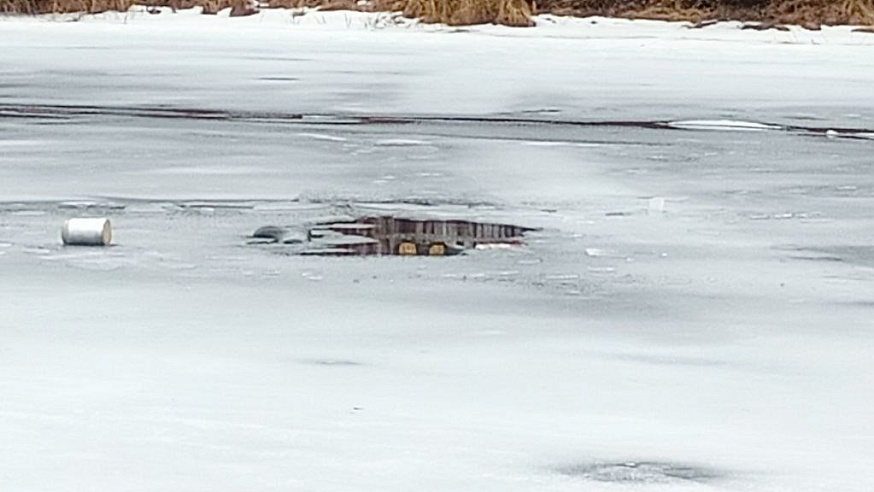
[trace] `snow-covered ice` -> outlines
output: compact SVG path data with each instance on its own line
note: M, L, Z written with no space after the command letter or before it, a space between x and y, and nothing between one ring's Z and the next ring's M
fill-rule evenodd
M273 11L242 19L163 12L68 18L0 18L0 468L1 490L303 490L870 491L874 485L874 397L870 391L874 266L874 185L871 135L874 131L874 37L838 27L816 32L749 32L730 24L695 30L668 23L544 17L529 31L491 26L453 29L365 14ZM347 212L350 205L369 214L392 211L536 226L523 248L484 249L449 258L325 258L292 256L282 244L248 244L247 237L262 225L288 226ZM108 248L64 248L59 227L72 216L108 216L116 245Z

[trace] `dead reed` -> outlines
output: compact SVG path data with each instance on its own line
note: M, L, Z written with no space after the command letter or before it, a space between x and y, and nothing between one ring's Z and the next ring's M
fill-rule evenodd
M704 23L708 21L735 20L775 26L786 24L799 25L812 28L821 25L874 25L874 0L539 0L537 13L556 13L566 15L597 15L613 17L640 18Z
M424 22L433 23L444 23L448 25L465 25L491 23L513 26L525 27L533 25L532 16L532 5L525 0L408 0L404 9L405 16L420 19Z

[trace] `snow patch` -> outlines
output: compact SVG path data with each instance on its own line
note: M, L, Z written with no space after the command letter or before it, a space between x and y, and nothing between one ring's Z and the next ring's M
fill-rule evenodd
M667 126L672 128L694 130L723 131L759 131L780 130L784 128L782 126L739 120L685 120L681 121L676 121L668 122Z
M376 141L374 144L378 146L395 147L426 146L431 144L429 142L421 140L413 139L382 139Z
M297 133L296 136L317 140L337 142L345 142L349 140L346 138L333 135L314 133Z

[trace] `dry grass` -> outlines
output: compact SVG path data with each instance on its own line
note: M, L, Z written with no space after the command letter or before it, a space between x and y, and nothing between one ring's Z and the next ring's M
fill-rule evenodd
M169 6L178 9L189 8L195 6L201 6L205 14L215 13L226 7L239 8L244 6L246 0L161 0L157 1L111 0L0 0L0 12L32 15L43 14L78 13L97 13L109 11L125 11L134 5Z
M0 0L0 12L9 13L39 14L46 13L79 12L93 13L111 10L126 10L130 5L129 0Z
M328 11L337 10L352 10L366 12L393 12L402 11L406 4L406 0L367 0L360 3L356 0L264 0L261 7L274 8L317 8Z
M874 26L874 0L540 0L535 8L534 0L368 0L361 2L357 0L265 0L261 8L286 8L316 7L326 10L390 11L403 12L405 16L420 19L425 22L461 25L492 23L514 26L531 26L533 13L549 13L580 16L599 15L611 17L642 18L693 22L703 26L714 20L737 20L760 23L765 28L791 24L817 29L821 25L845 24ZM0 0L0 12L23 14L67 13L74 12L94 13L106 11L125 11L135 4L172 7L178 10L200 5L205 13L215 13L224 8L232 8L235 16L254 13L247 0Z
M600 15L604 16L669 20L702 23L713 20L736 20L762 23L775 26L791 24L809 27L844 24L861 25L874 25L874 0L541 0L538 13L550 12L568 15Z
M405 16L420 19L424 22L433 23L444 23L448 25L465 25L491 23L525 27L533 25L531 18L532 12L531 5L524 0L409 0L404 9Z

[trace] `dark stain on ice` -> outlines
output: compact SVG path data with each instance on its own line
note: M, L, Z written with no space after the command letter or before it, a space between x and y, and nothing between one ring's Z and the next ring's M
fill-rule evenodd
M278 82L292 82L300 80L300 79L296 77L274 76L265 76L263 77L259 77L259 81Z
M250 210L254 208L254 203L249 201L215 201L210 200L206 201L197 201L175 202L175 205L183 209L217 209L240 210Z
M356 361L351 360L339 359L315 359L309 360L302 361L307 364L320 366L341 367L356 367L365 365Z
M723 129L717 124L699 126L666 120L577 120L546 116L535 117L528 114L480 116L467 116L447 115L443 116L401 115L318 113L297 113L262 111L224 110L162 106L39 105L33 104L0 104L0 118L33 118L103 116L175 119L235 121L320 125L411 125L429 123L500 125L632 128L689 132L703 129L712 130L730 130L745 129L774 131L835 138L871 140L872 129L851 127L830 127L795 125L773 125L755 122L748 126L728 124Z
M221 120L232 119L230 114L223 111L203 109L170 108L158 106L154 107L110 107L83 105L11 105L1 104L0 109L0 118L67 118L91 116L119 116L153 118L198 119L217 119Z
M309 62L314 60L309 58L297 57L280 56L260 55L252 55L247 53L244 59L250 59L270 61L291 62Z
M807 248L787 248L791 253L790 258L795 260L838 263L844 263L865 266L874 266L874 246L858 245L839 245L833 246Z
M857 265L874 266L874 246L862 245L835 246L821 249L820 252L826 255L832 255L840 259L841 261Z
M839 303L843 306L858 308L867 309L874 309L874 301L850 301L848 302Z
M687 464L657 461L627 461L623 462L590 462L558 466L555 471L563 475L570 476L592 481L640 485L691 482L707 482L724 477L724 473L712 468Z
M822 262L826 262L841 263L845 261L842 258L834 256L826 255L794 255L790 258L797 260L809 261Z

